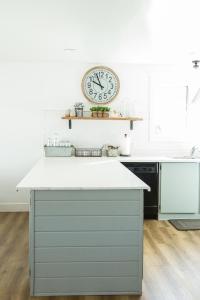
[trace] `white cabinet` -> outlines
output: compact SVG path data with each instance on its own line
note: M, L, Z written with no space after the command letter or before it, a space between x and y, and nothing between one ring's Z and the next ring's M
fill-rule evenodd
M175 163L161 163L160 184L160 213L197 213L199 208L199 167L198 163L186 163L179 162Z

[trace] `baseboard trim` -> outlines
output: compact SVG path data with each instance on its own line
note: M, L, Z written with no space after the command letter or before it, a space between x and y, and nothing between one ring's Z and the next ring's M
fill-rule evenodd
M163 220L178 219L200 219L200 214L159 214L158 219L159 220Z
M29 211L29 204L23 203L0 203L0 212L16 212L25 211Z

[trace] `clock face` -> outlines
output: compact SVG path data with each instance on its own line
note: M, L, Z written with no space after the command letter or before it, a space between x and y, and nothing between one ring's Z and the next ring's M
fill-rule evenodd
M120 85L118 76L109 68L103 66L99 66L93 68L86 72L86 73L83 78L82 83L82 90L84 95L88 100L97 104L105 104L113 100L117 95L119 91Z

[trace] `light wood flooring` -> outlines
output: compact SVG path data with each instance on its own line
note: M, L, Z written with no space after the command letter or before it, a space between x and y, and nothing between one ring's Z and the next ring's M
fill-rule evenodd
M166 221L145 221L144 228L144 269L143 294L141 297L135 296L92 296L70 297L29 297L28 268L28 213L0 213L0 300L82 300L162 300L200 300L200 231L193 231L183 232L177 231Z

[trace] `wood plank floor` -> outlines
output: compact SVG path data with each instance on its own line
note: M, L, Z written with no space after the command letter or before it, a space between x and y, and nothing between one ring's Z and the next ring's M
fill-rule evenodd
M171 300L200 300L200 231L194 231L184 232L176 231L167 221L145 221L144 228L144 269L143 294L141 297L135 296L92 296L70 297L29 297L28 268L28 213L0 213L0 300L83 300Z

